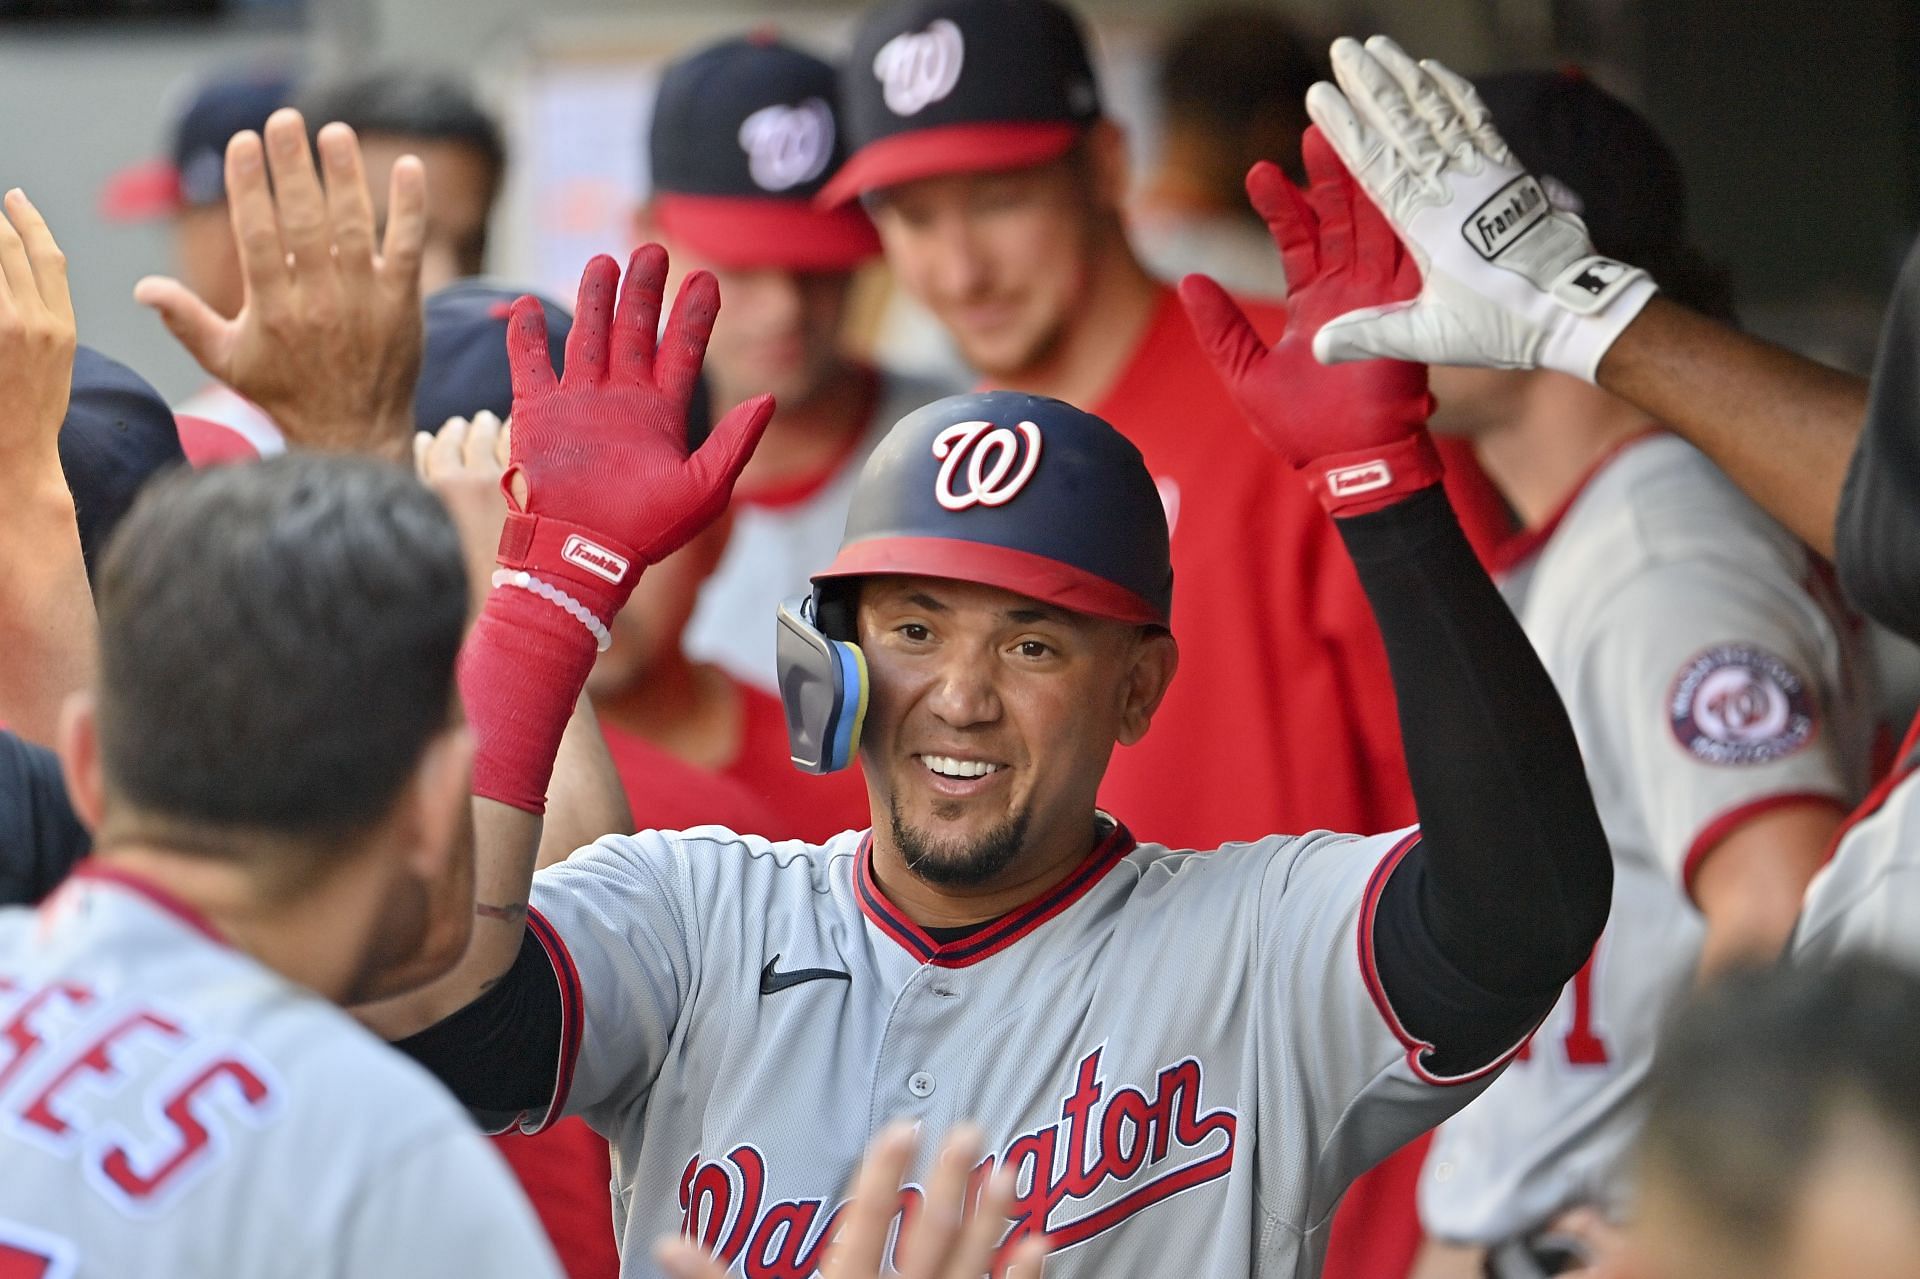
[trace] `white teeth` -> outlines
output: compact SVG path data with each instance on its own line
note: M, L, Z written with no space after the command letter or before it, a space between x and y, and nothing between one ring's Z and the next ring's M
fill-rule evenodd
M996 771L1003 765L983 761L963 760L940 756L920 755L920 760L929 770L943 776L962 779L978 778Z

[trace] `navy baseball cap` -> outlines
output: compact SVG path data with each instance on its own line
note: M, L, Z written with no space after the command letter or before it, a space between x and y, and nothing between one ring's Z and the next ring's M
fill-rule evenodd
M1001 390L946 397L899 420L870 456L856 481L841 548L831 566L813 577L823 626L848 629L827 598L836 582L878 574L943 578L993 586L1089 615L1131 623L1167 625L1173 586L1167 519L1156 486L1138 449L1105 420L1058 400Z
M194 93L175 125L171 159L149 161L121 171L111 178L101 198L102 215L114 221L141 221L167 216L186 208L216 204L224 199L224 156L229 139L238 132L263 129L269 115L292 100L294 77L280 70L256 69L209 79Z
M476 279L458 281L432 294L425 302L425 334L421 369L413 402L417 430L434 432L450 418L489 412L504 420L511 414L513 397L507 349L508 318L512 302L529 291ZM545 313L550 360L557 375L564 371L565 347L571 328L571 314L552 300L533 293ZM713 426L708 390L704 378L697 380L689 410L689 447L698 447Z
M59 458L74 505L87 572L91 578L109 538L143 486L160 471L186 461L170 407L150 384L124 365L84 346L76 349L69 406L57 439Z
M513 396L507 352L508 313L513 302L530 291L488 281L471 279L454 282L430 295L424 303L425 332L421 368L413 402L417 429L432 432L453 416L469 418L480 412L491 412L504 420L511 412ZM545 313L549 351L556 374L563 369L565 344L571 327L571 314L552 300L535 295Z
M1078 19L1056 0L900 0L874 10L860 24L842 81L842 107L851 155L822 193L822 203L837 204L891 185L945 174L1027 168L1063 156L1101 114L1098 89Z
M668 234L716 266L749 269L769 267L803 271L849 271L879 253L878 239L864 211L857 208L821 209L813 201L844 157L835 102L838 76L830 64L766 34L712 44L671 64L663 74L653 112L649 143L653 216Z

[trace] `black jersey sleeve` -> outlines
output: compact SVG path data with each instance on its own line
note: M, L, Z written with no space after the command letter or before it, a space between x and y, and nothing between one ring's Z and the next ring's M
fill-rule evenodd
M1884 324L1871 383L1867 414L1841 494L1835 527L1836 563L1843 586L1856 607L1910 640L1920 641L1920 244L1917 240L1903 268Z
M1397 702L1406 758L1422 830L1420 843L1402 860L1384 887L1374 917L1373 944L1381 986L1405 1029L1434 1046L1427 1063L1438 1075L1463 1075L1493 1061L1538 1023L1588 956L1608 917L1612 882L1611 858L1567 713L1523 630L1470 548L1442 491L1437 485L1381 511L1337 521L1385 641Z

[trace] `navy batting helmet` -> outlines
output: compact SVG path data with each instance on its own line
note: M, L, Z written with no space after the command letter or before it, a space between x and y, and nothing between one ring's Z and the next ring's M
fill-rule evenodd
M853 581L878 574L936 577L994 586L1095 617L1148 625L1168 624L1173 583L1166 516L1154 483L1138 450L1105 420L1052 398L997 391L947 397L901 419L869 457L855 486L842 546L832 565L814 577L812 597L782 605L779 616L779 678L795 765L817 773L847 766L856 748L866 699L865 664L855 642Z

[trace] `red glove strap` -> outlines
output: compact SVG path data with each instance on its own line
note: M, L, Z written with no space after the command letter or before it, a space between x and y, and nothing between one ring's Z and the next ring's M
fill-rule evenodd
M1429 435L1423 430L1392 442L1316 458L1305 470L1310 487L1332 516L1356 516L1380 510L1441 481L1444 468Z
M528 571L571 594L609 626L632 592L646 563L633 550L592 530L558 519L510 511L500 537L498 561L504 567Z
M578 620L550 602L518 589L496 589L491 593L462 648L459 664L459 683L475 747L471 793L532 813L544 813L547 791L563 732L597 656L594 639Z

